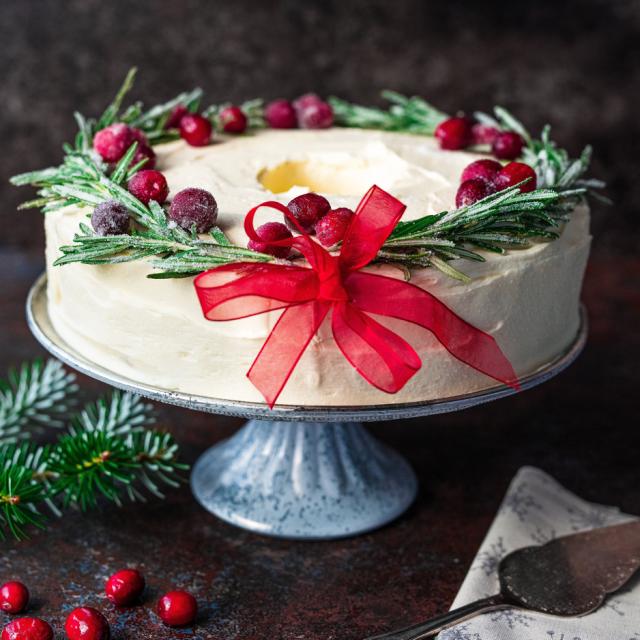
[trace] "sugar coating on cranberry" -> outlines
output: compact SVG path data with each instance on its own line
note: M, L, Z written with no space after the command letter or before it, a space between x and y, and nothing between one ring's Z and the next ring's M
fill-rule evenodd
M520 156L524 145L524 140L520 135L514 132L501 132L496 137L492 144L492 152L497 158L507 160L514 160Z
M266 122L269 127L279 129L289 129L297 127L297 118L295 109L290 101L283 99L279 99L271 102L265 107L264 116Z
M245 131L248 124L248 120L246 116L238 106L233 105L223 109L219 114L219 121L224 131L228 133L241 133Z
M332 126L334 120L332 107L325 101L315 94L310 93L302 96L292 103L296 113L298 125L302 128L307 129L317 129L328 128Z
M452 117L440 123L436 128L434 134L439 143L441 148L447 150L458 150L463 149L470 145L472 140L471 122L465 117Z
M102 613L96 609L91 607L78 607L72 611L68 616L65 623L65 632L69 640L109 640L110 636L110 628L108 622Z
M130 229L130 217L129 213L123 204L115 200L109 200L98 205L94 210L91 217L91 223L93 228L98 235L102 236L126 234Z
M491 146L500 132L497 128L481 123L476 123L472 125L471 134L472 144L477 145L487 144Z
M119 161L131 145L135 140L134 135L130 127L123 123L115 123L95 133L93 141L93 148L105 161L111 163Z
M469 206L489 195L495 191L495 188L484 180L480 179L471 179L462 183L458 189L456 196L456 207L460 207Z
M187 625L193 623L197 615L197 603L194 597L190 593L180 590L176 590L168 593L161 597L157 606L157 612L164 624L174 627Z
M515 162L511 162L502 168L496 177L495 182L497 190L503 190L507 188L520 184L520 191L523 192L530 192L536 189L537 183L537 178L534 169L525 163ZM523 184L521 184L524 180L529 180Z
M313 233L316 224L331 208L330 204L324 196L311 192L293 198L287 205L287 207L304 232ZM293 222L287 218L285 221L288 227L295 231L300 231Z
M183 105L177 105L172 111L166 121L164 127L166 129L175 129L179 128L182 118L189 113L188 109Z
M105 586L105 594L110 601L117 606L128 606L133 604L138 601L144 590L145 586L145 580L141 573L134 569L125 569L117 572L109 577Z
M203 189L197 188L187 188L177 193L172 199L168 215L170 219L186 230L190 230L195 225L196 233L206 233L213 227L217 219L218 211L217 202L211 193Z
M482 159L470 163L463 171L461 175L460 182L464 182L468 180L477 179L481 179L493 184L498 172L502 169L502 165L497 161L489 159Z
M54 636L52 627L45 621L39 618L31 617L23 617L12 620L5 626L0 637L3 640L52 640Z
M290 255L291 247L272 245L274 241L284 240L292 237L292 234L285 224L278 222L269 222L260 226L256 229L256 233L260 240L249 240L247 247L254 251L271 255L275 257L285 259Z
M192 146L205 146L211 141L212 135L212 123L206 118L199 114L185 114L180 121L180 135L186 142Z
M168 185L166 179L162 173L158 171L147 169L142 169L134 174L128 182L127 187L130 193L146 205L153 199L161 205L167 198L169 191Z
M25 610L29 601L29 592L26 586L22 583L18 581L10 581L0 586L0 610L12 614L16 614Z
M324 246L329 247L334 245L343 240L346 232L354 216L354 212L350 208L343 207L331 210L320 219L315 227L316 236L319 242Z

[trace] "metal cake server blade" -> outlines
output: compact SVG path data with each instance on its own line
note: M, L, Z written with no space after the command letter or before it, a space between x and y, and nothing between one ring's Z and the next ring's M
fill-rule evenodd
M640 520L558 538L543 545L523 548L508 554L501 562L499 568L500 593L469 604L419 624L400 630L369 637L365 640L417 640L433 637L444 630L479 614L497 609L515 607L552 615L571 617L585 615L598 609L609 595L622 587L640 567Z

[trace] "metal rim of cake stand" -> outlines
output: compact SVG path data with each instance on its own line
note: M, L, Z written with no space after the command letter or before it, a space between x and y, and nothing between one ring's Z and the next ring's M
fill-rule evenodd
M205 508L224 520L237 526L267 535L292 539L323 540L355 535L377 528L397 518L411 505L417 493L417 479L408 462L400 455L368 434L359 422L405 419L460 410L515 394L509 386L498 386L474 393L434 401L368 406L315 407L283 405L270 409L263 403L240 402L181 393L138 382L89 361L62 340L50 321L46 291L46 274L42 274L30 289L26 305L27 322L34 336L52 355L78 371L115 387L141 395L153 400L207 412L252 419L232 437L207 450L194 465L191 482L194 495ZM550 379L568 367L585 347L587 333L586 309L581 307L579 332L572 345L554 361L520 380L522 390L529 389Z

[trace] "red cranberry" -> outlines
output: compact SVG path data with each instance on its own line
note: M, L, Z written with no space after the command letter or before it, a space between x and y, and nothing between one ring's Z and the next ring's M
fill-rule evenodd
M152 148L148 145L144 144L140 144L137 148L133 158L131 162L131 166L134 166L140 162L146 159L145 165L141 165L146 169L152 169L155 167L156 159L156 155Z
M0 610L12 614L16 614L21 612L26 608L29 601L29 592L26 586L22 583L18 581L10 581L0 587Z
M331 127L333 123L333 111L330 105L326 102L322 100L315 94L307 94L294 101L293 106L296 112L298 124L301 128L310 129L318 129Z
M497 190L502 190L517 185L525 180L529 179L526 183L520 185L520 191L524 193L532 191L536 189L537 179L534 169L525 163L515 162L511 162L502 168L496 178L495 183Z
M115 200L111 200L99 204L94 210L91 217L91 224L96 233L101 236L127 234L130 229L130 215L126 208L119 202Z
M169 191L168 185L166 179L163 174L158 171L152 170L144 169L135 173L129 181L127 186L130 193L145 204L148 204L152 199L161 204L167 199Z
M144 132L140 129L134 127L130 127L130 131L132 139L138 142L140 146L149 146L148 140Z
M471 133L471 123L466 117L452 117L440 123L436 128L434 135L438 140L442 149L449 150L458 150L466 148L472 142Z
M498 162L490 159L482 159L470 163L463 171L460 180L461 183L472 179L481 179L487 181L485 182L493 183L498 173L502 169L502 165Z
M228 133L241 133L245 131L248 125L248 121L246 116L238 106L231 106L222 110L219 115L220 122L224 131Z
M284 99L279 99L269 103L265 109L264 115L266 123L272 128L283 129L287 129L296 128L297 124L297 119L295 110L291 102Z
M480 179L471 179L462 183L458 189L456 196L456 207L460 207L469 206L489 195L495 191L495 188L484 180Z
M322 245L329 247L334 245L343 240L348 227L352 220L354 213L351 209L345 208L337 208L330 211L321 218L315 226L315 230L317 238Z
M145 587L145 581L140 572L134 569L125 569L117 572L110 577L107 582L105 588L105 592L108 599L117 606L128 606L133 604L140 598Z
M286 246L275 246L269 243L276 241L291 238L292 234L284 224L279 222L269 222L260 226L256 229L256 233L261 240L249 240L248 244L248 248L254 251L271 255L278 258L287 258L291 252L291 248Z
M175 129L179 128L182 118L189 113L188 109L183 105L177 105L172 111L167 120L164 126L165 129Z
M315 226L319 219L327 213L331 207L329 202L324 197L312 192L293 198L287 205L289 210L300 226L306 233L313 233ZM288 227L295 231L300 231L288 218L285 221Z
M135 139L130 127L123 123L115 123L97 132L94 137L93 144L93 148L105 161L110 163L119 161L134 141Z
M66 619L65 626L65 631L69 640L108 640L110 636L110 628L106 619L100 611L91 607L80 607L73 610Z
M491 146L500 132L497 128L487 125L479 123L476 123L472 125L471 137L472 135L472 143L475 145L487 144Z
M180 135L187 143L193 146L205 146L211 141L212 133L212 126L210 121L206 118L198 114L188 114L183 116L180 122Z
M194 597L190 593L179 590L170 592L161 597L157 606L157 612L164 624L174 627L187 625L194 622L197 614L197 603Z
M520 135L514 132L501 132L496 137L492 145L492 152L496 158L508 160L514 160L520 156L524 145L524 140Z
M315 104L323 102L323 101L317 94L309 92L300 96L292 103L295 110L298 113L304 109Z
M186 230L190 230L194 224L197 232L198 233L206 233L213 227L217 219L218 209L216 200L211 193L203 189L195 188L187 188L177 193L172 199L168 215L170 219Z
M51 626L41 618L27 617L15 619L7 624L4 628L1 635L1 640L53 640L54 635Z

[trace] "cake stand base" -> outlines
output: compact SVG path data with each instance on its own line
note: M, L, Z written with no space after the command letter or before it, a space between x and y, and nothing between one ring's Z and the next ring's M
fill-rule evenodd
M401 456L372 437L360 423L274 422L262 420L251 420L231 438L211 448L200 457L192 471L191 484L195 497L209 511L227 522L262 534L293 539L328 539L354 535L377 528L395 519L408 508L416 496L417 480L410 466Z

